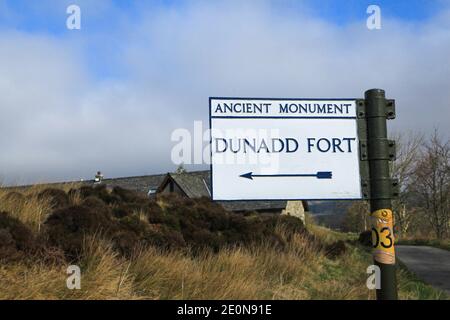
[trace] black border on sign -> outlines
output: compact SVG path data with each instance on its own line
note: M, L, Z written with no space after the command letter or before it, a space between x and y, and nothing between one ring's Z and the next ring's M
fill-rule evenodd
M360 197L354 198L320 198L316 199L312 198L301 199L297 198L267 199L234 199L230 200L214 199L213 176L212 151L212 125L211 102L213 99L222 100L266 100L285 101L283 100L292 101L303 101L307 100L324 101L330 100L349 101L356 101L360 98L268 98L232 97L209 97L209 112L210 150L210 176L211 200L214 201L228 202L237 201L310 201L335 201L340 200L347 201L364 200L361 182L360 150L359 145L357 146L358 158L358 170L360 178ZM356 135L358 139L358 144L360 141L357 117L283 117L234 117L232 116L224 117L217 116L213 118L245 119L249 118L250 119L254 118L263 119L305 119L305 118L312 119L348 119L356 121Z

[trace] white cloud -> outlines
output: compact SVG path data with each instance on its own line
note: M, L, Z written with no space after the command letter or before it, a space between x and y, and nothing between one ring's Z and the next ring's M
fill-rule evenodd
M271 10L265 2L239 3L198 2L184 6L147 10L142 6L140 19L122 25L117 34L117 54L113 55L110 45L101 46L102 34L85 31L76 37L65 39L16 32L0 34L0 127L1 141L0 172L8 182L21 182L88 177L97 169L102 169L108 175L128 175L163 171L174 167L170 162L170 132L180 126L191 128L195 119L207 120L207 98L212 96L315 97L361 97L366 89L380 87L386 90L388 97L397 99L397 119L390 123L395 130L418 129L429 133L437 125L448 135L450 101L450 27L449 10L426 22L414 23L384 19L381 31L370 31L365 28L365 12L360 23L339 26L306 14ZM114 79L99 79L86 60L94 40L97 56L124 71L125 76ZM113 37L105 30L104 38L109 40Z

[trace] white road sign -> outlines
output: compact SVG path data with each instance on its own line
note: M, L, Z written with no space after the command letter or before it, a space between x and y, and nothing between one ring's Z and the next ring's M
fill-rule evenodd
M319 100L303 99L210 98L212 200L269 200L356 199L362 199L359 166L359 144L357 131L356 108L355 99L325 99Z

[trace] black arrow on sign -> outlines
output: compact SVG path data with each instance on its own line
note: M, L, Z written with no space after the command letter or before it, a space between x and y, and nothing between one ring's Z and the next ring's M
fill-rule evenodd
M253 174L253 172L250 172L240 175L240 177L245 178L252 180L253 180L254 177L315 177L318 179L331 179L332 177L332 172L330 171L320 171L314 174L275 174L269 175L257 174Z

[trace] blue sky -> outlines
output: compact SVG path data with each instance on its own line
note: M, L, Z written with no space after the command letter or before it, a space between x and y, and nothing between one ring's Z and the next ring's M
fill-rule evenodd
M380 87L397 100L398 118L390 124L392 131L407 132L411 130L429 133L439 126L448 137L450 101L450 0L401 0L367 1L363 0L249 1L194 1L44 0L0 0L0 136L11 137L0 142L0 180L15 183L88 178L100 168L109 176L125 176L168 171L175 167L170 158L172 132L178 128L192 129L195 120L201 120L207 127L207 102L209 96L317 97L360 97L367 88ZM368 30L366 26L366 9L372 3L381 7L382 30ZM68 4L79 4L82 13L81 30L67 30L66 24Z
M366 17L363 14L368 6L373 4L381 7L383 16L391 18L395 18L408 21L419 22L431 18L437 12L444 7L444 2L437 0L382 0L378 1L356 0L322 0L318 1L307 1L312 7L313 11L325 19L329 19L338 24L344 24L348 21L362 20Z
M0 6L6 14L0 17L0 30L16 30L33 34L44 34L69 40L75 37L85 39L84 48L86 55L86 60L94 74L99 77L108 77L125 76L119 64L111 68L114 62L109 59L105 60L98 58L106 52L110 52L117 48L121 48L117 44L123 36L119 31L123 26L142 19L149 12L157 12L161 10L172 10L182 12L191 3L203 3L207 1L184 1L170 0L132 1L110 0L45 0L41 1L25 0L0 0ZM396 19L410 23L419 24L430 19L449 4L447 0L381 0L377 1L367 0L306 0L302 1L288 0L278 1L260 1L281 15L287 14L301 17L304 13L340 27L359 22L363 24L367 17L366 10L369 5L374 4L379 5L382 10L382 17ZM78 34L66 29L65 24L67 17L65 10L69 4L78 4L82 10L82 30ZM86 37L86 33L98 35L94 39ZM99 44L98 37L102 38ZM235 10L239 10L238 4Z
M183 8L189 1L166 0L154 1L156 0L147 1L95 0L90 4L86 1L64 0L51 1L15 0L1 0L17 19L12 20L2 23L2 27L10 27L31 32L49 32L53 34L62 34L61 25L64 25L65 19L64 13L66 7L70 4L86 5L84 12L85 16L84 24L86 28L98 30L113 26L118 22L116 19L119 13L132 19L139 16L141 10L157 10L162 7L169 8ZM376 1L370 0L314 0L294 1L279 0L281 1L271 1L270 5L275 9L287 8L296 12L308 10L316 16L339 25L365 19L365 9L372 4L380 5L384 17L395 18L415 22L429 19L448 5L448 1L442 0L380 0Z

